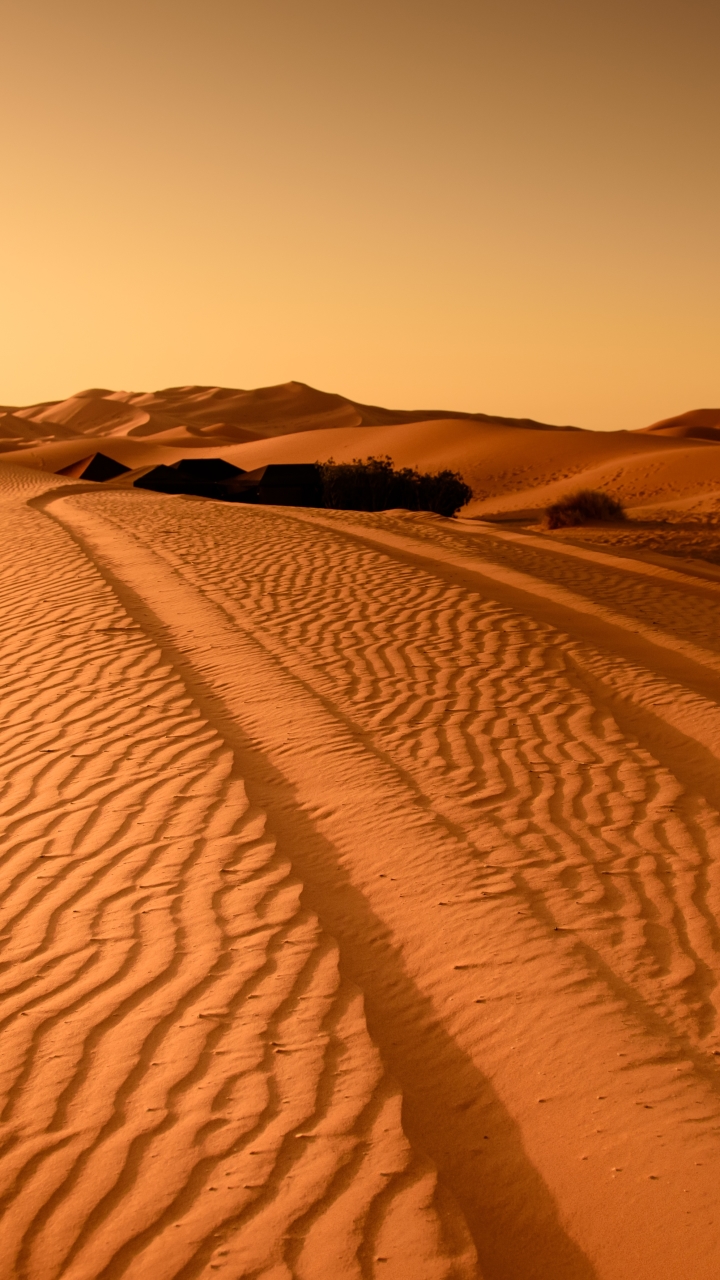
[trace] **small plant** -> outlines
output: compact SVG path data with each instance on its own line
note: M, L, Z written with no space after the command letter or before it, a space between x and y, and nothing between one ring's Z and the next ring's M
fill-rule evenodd
M414 511L431 511L447 517L452 516L472 498L472 491L459 474L447 469L435 474L424 473L408 468L394 470L392 458L387 457L368 457L364 462L357 458L350 463L335 463L332 459L320 466L323 482L324 504L327 508L362 511L381 511L397 508L403 508Z
M602 492L590 490L581 490L563 498L546 508L542 525L548 529L555 529L576 526L595 521L620 521L627 517L621 502Z

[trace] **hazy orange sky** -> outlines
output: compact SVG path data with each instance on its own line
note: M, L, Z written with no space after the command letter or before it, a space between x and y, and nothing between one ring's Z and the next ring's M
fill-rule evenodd
M296 379L371 402L525 415L595 428L636 427L688 408L720 404L719 0L381 0L1 0L0 21L2 130L0 280L0 403L28 403L92 386L145 390L191 382L249 387Z

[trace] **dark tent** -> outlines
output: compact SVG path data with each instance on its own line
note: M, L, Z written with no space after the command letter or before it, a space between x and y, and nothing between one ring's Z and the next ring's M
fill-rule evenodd
M98 451L94 456L91 462L82 474L82 479L102 482L114 479L131 469Z
M188 494L235 502L314 507L323 506L322 476L317 464L271 464L247 473L221 459L184 459L172 466L160 465L140 476L134 483L135 487L169 494Z
M242 481L242 486L252 488L253 496L241 500L254 501L261 504L318 507L324 506L322 476L320 469L317 464L270 464L245 474Z
M102 453L98 452L60 470L56 474L98 482L108 481L128 472L131 469Z
M185 458L174 464L171 469L176 470L181 476L206 482L225 482L248 473L221 458Z
M210 497L222 499L226 497L226 490L247 474L241 469L222 459L199 459L184 459L170 466L160 465L145 473L134 482L134 487L170 494L183 494Z

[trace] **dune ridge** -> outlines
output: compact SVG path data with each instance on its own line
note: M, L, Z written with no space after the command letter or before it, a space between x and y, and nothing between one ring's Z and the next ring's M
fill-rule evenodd
M657 422L640 430L644 432L669 437L691 438L711 440L720 440L720 409L699 409L686 412Z
M63 400L23 407L0 407L0 447L9 450L22 447L30 439L59 442L85 437L144 439L158 437L169 445L235 444L311 430L369 426L385 426L450 418L544 430L559 429L530 419L516 419L441 410L391 410L364 404L293 381L285 384L248 391L217 387L179 387L151 393L134 393L92 388Z

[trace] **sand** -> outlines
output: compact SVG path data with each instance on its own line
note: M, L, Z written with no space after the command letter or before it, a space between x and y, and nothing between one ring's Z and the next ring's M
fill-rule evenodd
M667 517L546 534L532 518L502 523L393 512L375 515L226 504L60 478L8 456L0 462L2 751L0 921L3 1280L210 1277L319 1280L715 1280L720 1259L716 1164L720 1116L720 715L720 563L717 528L702 507L699 467L680 496L666 488ZM436 451L469 429L545 441L545 473L565 440L571 468L582 433L436 419ZM715 453L713 443L627 432L623 467ZM427 433L425 422L327 429ZM586 456L600 467L614 443L590 441ZM288 451L310 432L262 442Z
M432 410L397 411L366 405L295 382L250 392L219 388L185 387L148 394L92 390L49 405L0 410L0 451L23 465L57 473L99 451L132 469L172 463L185 456L222 457L247 471L269 463L325 461L390 455L396 464L433 471L448 467L461 473L474 492L465 514L478 518L536 516L549 503L578 487L602 488L615 494L629 509L650 516L720 511L720 426L720 410L696 410L635 431L589 431L491 415Z
M411 1147L401 1125L401 1094L368 1034L361 990L340 970L338 944L302 897L302 884L268 824L265 810L249 799L235 754L164 651L57 520L33 504L44 488L25 470L3 467L3 725L4 743L2 944L3 982L3 1274L9 1276L191 1275L346 1276L374 1274L375 1258L383 1258L383 1275L475 1276L474 1250L461 1214L437 1184L432 1161Z

